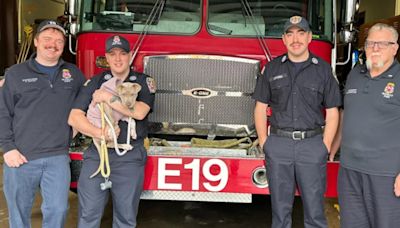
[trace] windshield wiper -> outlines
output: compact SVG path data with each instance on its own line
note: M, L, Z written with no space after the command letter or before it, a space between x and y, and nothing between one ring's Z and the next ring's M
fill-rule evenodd
M266 43L264 39L264 35L261 32L259 28L256 23L256 20L251 9L251 7L247 0L241 0L242 9L244 9L246 15L249 17L250 21L251 24L256 33L257 38L266 58L269 61L267 62L271 61L272 57L272 56ZM246 21L246 16L245 19Z

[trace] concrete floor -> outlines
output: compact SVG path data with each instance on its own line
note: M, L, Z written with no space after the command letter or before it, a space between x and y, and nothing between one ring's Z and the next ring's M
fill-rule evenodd
M269 196L255 196L252 204L216 203L190 202L164 201L141 201L140 210L138 217L138 228L158 228L162 227L169 228L201 228L205 227L210 228L216 227L233 228L245 228L270 227L271 220L270 201ZM6 204L3 193L3 183L2 179L3 167L3 162L1 152L0 155L0 228L8 228L8 214ZM338 212L334 207L338 200L334 199L326 199L325 212L328 218L329 228L339 228ZM78 199L76 194L70 193L69 197L70 207L68 215L66 227L71 228L76 227L77 215ZM299 228L303 227L302 221L303 217L301 199L296 196L293 218L293 228ZM40 194L36 198L32 212L32 227L37 228L41 227ZM111 205L108 205L103 218L102 228L107 228L112 227L112 216Z

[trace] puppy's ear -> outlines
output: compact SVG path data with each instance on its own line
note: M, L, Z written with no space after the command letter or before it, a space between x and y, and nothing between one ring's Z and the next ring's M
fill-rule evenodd
M141 86L138 84L136 83L132 85L134 91L137 93L141 90Z

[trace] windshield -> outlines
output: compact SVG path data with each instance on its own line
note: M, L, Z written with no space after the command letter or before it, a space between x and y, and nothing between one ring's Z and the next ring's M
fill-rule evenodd
M209 0L208 25L208 29L211 34L229 36L272 36L281 37L285 21L290 17L296 15L304 16L309 22L315 39L324 39L332 41L333 30L332 13L332 0L287 0L283 1L279 0L274 1L270 0Z
M82 0L81 13L82 17L80 21L80 31L115 31L140 32L145 29L146 21L149 25L147 28L149 33L163 33L186 34L192 34L199 30L200 26L201 6L201 0Z

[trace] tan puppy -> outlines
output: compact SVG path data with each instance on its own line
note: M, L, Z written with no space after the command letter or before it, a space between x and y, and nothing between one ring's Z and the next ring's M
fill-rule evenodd
M126 82L121 84L117 85L117 78L112 78L106 82L100 88L105 89L109 92L120 97L122 103L128 108L133 111L139 91L141 90L141 86L137 83ZM101 113L97 105L93 101L89 106L87 113L87 117L90 122L97 127L101 128ZM106 104L104 104L104 113L109 119L115 129L118 125L119 120L129 121L129 118L114 110ZM136 132L135 123L134 119L131 119L131 128L130 135L134 140L137 137ZM100 140L96 139L92 139L99 152L100 150ZM114 141L107 141L107 147L111 148L115 148ZM127 145L119 144L118 148L124 149L128 149ZM108 134L108 138L113 138L111 130L109 127L109 132L105 132Z

